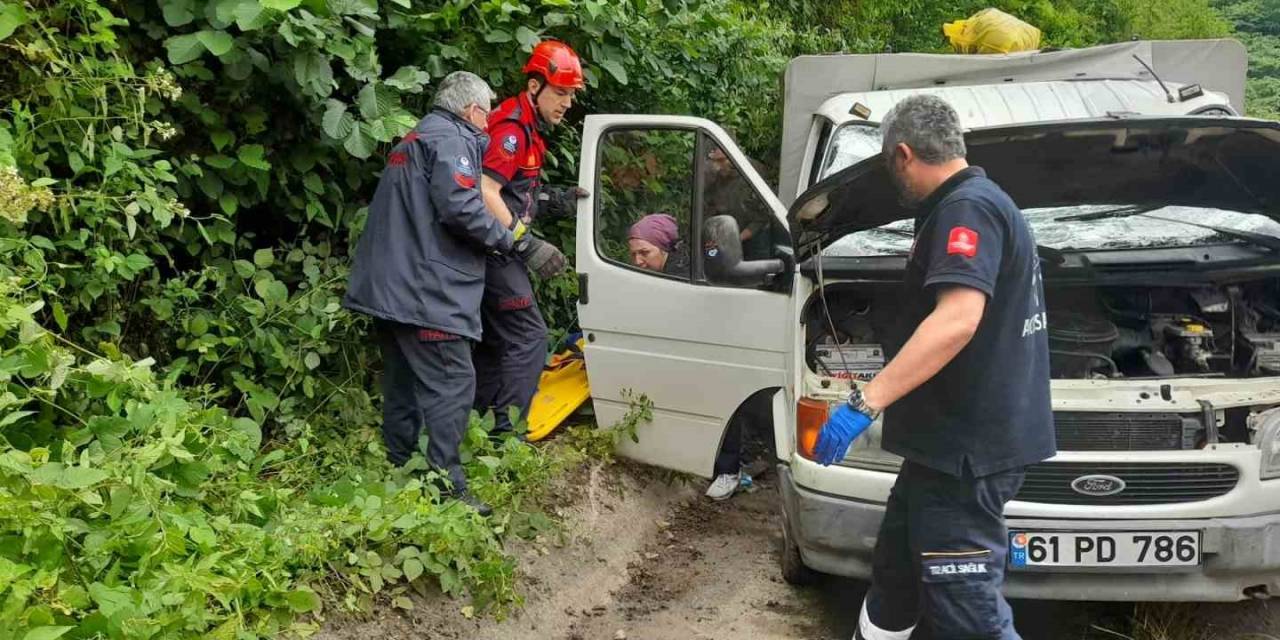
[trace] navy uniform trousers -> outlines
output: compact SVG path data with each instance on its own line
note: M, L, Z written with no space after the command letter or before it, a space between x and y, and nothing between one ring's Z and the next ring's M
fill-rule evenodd
M967 473L962 477L952 476L908 460L903 465L889 497L874 553L872 585L865 602L870 621L880 629L891 631L906 629L919 622L921 627L914 636L943 640L1017 640L1010 607L1001 593L1009 542L1003 514L1005 505L1021 487L1026 471L1022 468L976 478Z
M526 417L546 360L547 328L536 303L528 271L523 261L512 255L490 255L486 261L485 288L481 306L482 326L482 339L474 351L473 360L477 380L474 407L479 412L494 411L496 415L495 431L507 431L514 428L508 417L511 406L517 408L522 418Z
M459 448L468 428L471 404L476 382L471 358L472 342L459 336L384 320L375 320L375 328L384 363L383 390L383 435L390 461L397 466L404 465L416 450L424 427L428 438L426 458L433 468L447 474L456 493L466 491L466 480L461 463Z

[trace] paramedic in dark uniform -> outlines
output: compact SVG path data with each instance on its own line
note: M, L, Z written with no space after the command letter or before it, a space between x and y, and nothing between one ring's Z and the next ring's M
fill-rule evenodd
M480 305L483 292L486 254L511 252L531 257L550 245L522 232L505 229L486 210L478 185L485 135L483 131L494 93L480 77L466 72L455 72L442 80L431 112L391 150L370 206L367 223L357 246L343 307L372 316L384 361L382 431L391 463L404 466L416 449L424 426L428 437L427 462L450 478L453 494L485 515L490 509L469 494L458 450L467 428L475 384L471 346L481 338Z
M561 42L548 40L537 44L522 70L527 75L526 90L500 104L488 118L489 145L484 155L482 189L488 210L503 224L513 229L518 224L530 225L537 216L573 216L577 199L587 194L577 187L558 188L541 185L541 174L546 147L543 134L562 122L577 92L584 84L580 60L571 48ZM547 329L534 298L529 270L546 279L562 272L566 260L558 251L535 262L508 255L489 256L482 313L485 336L473 355L478 381L474 407L480 411L495 410L496 432L512 430L507 411L514 406L526 417L545 362Z
M967 166L964 140L957 113L939 97L920 95L907 98L886 115L881 127L884 157L904 203L917 207L916 242L908 261L902 327L911 333L882 372L839 408L824 427L815 451L820 463L829 464L843 458L850 442L883 410L885 419L882 446L906 459L889 496L874 555L872 580L854 637L869 640L907 640L918 623L938 639L1016 639L1011 610L1001 594L1009 542L1003 515L1004 506L1022 486L1025 467L1055 455L1044 297L1035 240L1018 206L980 168Z

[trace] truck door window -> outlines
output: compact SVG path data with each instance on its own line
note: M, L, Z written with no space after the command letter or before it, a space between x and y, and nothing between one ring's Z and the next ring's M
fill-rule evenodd
M860 122L850 122L841 126L831 138L826 153L825 167L818 178L820 180L881 152L881 138L878 125Z
M707 135L702 142L705 152L701 168L704 177L702 195L701 220L720 215L729 215L737 221L743 248L743 260L748 261L776 258L777 245L789 245L789 238L772 211L743 172L715 140ZM754 159L749 159L753 169L761 176L769 175L765 166ZM712 278L708 279L713 284L719 284Z
M690 231L693 214L693 194L697 133L691 130L663 129L614 129L605 134L601 141L596 190L597 198L595 247L599 255L622 266L659 277L690 279L690 247L693 241Z

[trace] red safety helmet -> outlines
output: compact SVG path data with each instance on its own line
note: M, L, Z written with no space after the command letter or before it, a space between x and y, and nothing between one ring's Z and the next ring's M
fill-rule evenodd
M548 84L559 88L582 89L585 85L580 59L573 49L561 42L553 40L545 40L536 45L522 70L525 74L536 73L545 78Z

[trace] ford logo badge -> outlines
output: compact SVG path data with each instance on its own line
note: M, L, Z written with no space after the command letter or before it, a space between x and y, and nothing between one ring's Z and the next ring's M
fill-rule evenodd
M1126 483L1118 477L1106 475L1087 475L1076 478L1071 482L1071 486L1074 491L1080 494L1093 497L1104 497L1119 494L1126 488Z

